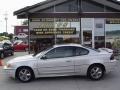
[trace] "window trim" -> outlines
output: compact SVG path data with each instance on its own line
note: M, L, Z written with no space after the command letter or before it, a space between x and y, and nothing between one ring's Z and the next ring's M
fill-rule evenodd
M50 59L61 58L66 58L79 56L83 56L88 55L90 51L87 49L83 47L73 46L60 46L58 47L54 47L49 50L45 53L44 54L43 56L42 54L42 57L40 59L44 56L45 55L45 57L47 53L52 50L60 47L70 47L79 48L83 49L87 51L87 54L83 55L79 55L73 54L72 56L60 57L48 58L46 59Z

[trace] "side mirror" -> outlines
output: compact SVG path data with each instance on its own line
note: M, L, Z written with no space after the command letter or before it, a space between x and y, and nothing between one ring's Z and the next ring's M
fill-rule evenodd
M41 59L46 60L47 58L44 54L41 58Z

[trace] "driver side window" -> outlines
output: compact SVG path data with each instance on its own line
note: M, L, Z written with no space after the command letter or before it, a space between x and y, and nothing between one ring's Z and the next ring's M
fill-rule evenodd
M50 51L45 55L47 59L56 58L60 58L69 57L73 56L74 52L73 54L74 49L71 47L64 46L62 47L58 47L54 49L53 49Z

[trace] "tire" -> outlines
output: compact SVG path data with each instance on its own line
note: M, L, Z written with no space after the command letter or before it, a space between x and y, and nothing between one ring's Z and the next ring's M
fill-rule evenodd
M19 38L17 37L13 38L16 40L19 40Z
M0 56L1 60L2 59L5 57L4 53L1 53Z
M22 67L18 69L16 73L16 78L20 81L26 83L24 82L29 82L34 79L34 74L32 70L30 68L26 67Z
M14 55L14 51L12 51L11 54L12 57Z
M92 65L94 66L90 66L87 73L88 78L90 78L92 80L100 80L104 75L104 70L102 66L98 65Z

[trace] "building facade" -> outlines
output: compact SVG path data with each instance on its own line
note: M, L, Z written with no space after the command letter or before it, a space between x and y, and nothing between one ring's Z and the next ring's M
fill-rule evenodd
M108 23L111 18L120 18L120 3L115 0L47 0L40 3L36 4L32 6L29 6L14 12L14 15L18 15L16 16L20 19L24 18L28 18L29 32L29 44L33 44L30 42L36 42L39 47L47 47L55 44L68 43L79 43L83 45L90 46L94 48L105 47L105 35L106 37L105 30L105 24Z

